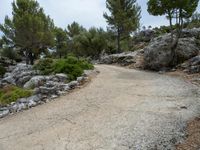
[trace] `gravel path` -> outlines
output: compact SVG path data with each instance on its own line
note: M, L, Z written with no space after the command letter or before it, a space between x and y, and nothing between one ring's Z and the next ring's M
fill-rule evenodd
M200 92L197 87L178 78L140 71L126 69L114 66L98 65L97 68L101 73L86 87L62 97L57 100L17 114L0 120L0 150L137 150L156 149L160 150L167 149L174 149L173 145L184 135L183 131L186 121L198 115L200 111Z

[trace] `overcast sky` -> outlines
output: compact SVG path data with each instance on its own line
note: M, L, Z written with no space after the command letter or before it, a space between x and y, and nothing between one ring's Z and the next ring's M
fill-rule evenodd
M106 22L102 15L106 10L106 0L37 0L44 9L46 14L50 15L50 16L54 21L57 26L64 28L69 24L70 24L74 21L75 21L87 28L89 28L93 26L98 27L102 27L106 30ZM137 0L138 4L142 7L142 17L141 22L142 26L148 26L150 25L154 27L157 26L164 25L168 24L168 21L163 17L158 17L150 16L147 11L146 0ZM6 14L7 15L11 16L11 2L14 0L0 0L0 23L3 23Z

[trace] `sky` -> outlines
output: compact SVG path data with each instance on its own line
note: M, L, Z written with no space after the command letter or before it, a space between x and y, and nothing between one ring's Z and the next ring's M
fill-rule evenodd
M74 21L78 22L79 23L86 28L95 27L103 27L105 30L107 25L106 21L103 17L103 13L107 11L106 6L106 0L37 0L40 4L40 6L44 8L46 14L50 15L50 16L54 21L55 25L59 27L66 28L68 24L70 24ZM147 0L137 0L137 3L141 6L142 10L141 17L142 15L141 22L141 26L147 26L151 25L153 27L158 27L162 25L166 25L169 23L168 22L165 17L155 17L148 14L147 10L147 6L146 4ZM4 19L6 15L11 16L12 8L10 3L14 0L0 0L0 23L3 23Z

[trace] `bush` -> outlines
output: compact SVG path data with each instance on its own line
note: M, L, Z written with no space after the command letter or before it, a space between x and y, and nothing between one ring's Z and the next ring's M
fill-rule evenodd
M6 72L6 69L2 66L0 64L0 77L3 77Z
M71 56L69 56L65 58L67 59L62 59L54 60L54 61L51 59L43 59L38 62L35 66L34 68L41 71L44 75L46 75L58 73L64 73L68 75L69 79L70 80L74 80L78 77L82 75L84 70L94 69L94 66L86 60L85 59L81 59L79 60L78 58Z
M43 75L48 75L52 73L53 71L53 63L54 63L53 59L49 58L45 58L45 59L38 60L40 61L34 65L34 69L39 70L40 70Z
M82 75L84 70L92 69L94 68L92 64L91 64L87 61L84 59L80 59L79 61L76 57L70 56L69 56L65 59L61 59L56 61L54 65L54 72L57 73L64 73L68 75L69 79L70 80L74 80L78 77Z
M32 95L32 91L28 90L25 90L21 88L14 86L8 86L4 87L4 88L0 90L0 105L4 105L9 104L12 102L14 102L21 98L25 98L30 96Z

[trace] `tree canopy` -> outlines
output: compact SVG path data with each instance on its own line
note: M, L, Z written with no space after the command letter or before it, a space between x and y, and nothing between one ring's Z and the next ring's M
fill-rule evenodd
M125 38L129 37L131 32L135 31L139 26L141 24L139 24L141 9L136 3L136 0L107 0L106 3L106 5L109 11L110 11L110 15L106 13L104 13L104 17L106 20L110 28L116 32L117 34L118 52L122 51L121 50L120 44L121 38Z
M38 57L38 55L45 51L46 50L54 44L54 35L52 31L53 31L54 25L53 20L51 20L49 16L46 16L43 10L40 6L38 2L34 0L17 0L12 3L13 12L12 10L13 15L12 19L6 16L4 24L0 25L0 29L4 34L3 39L8 46L9 44L9 47L13 47L19 48L22 54L26 56L27 62L28 63L29 61L32 65L33 64L33 60Z

